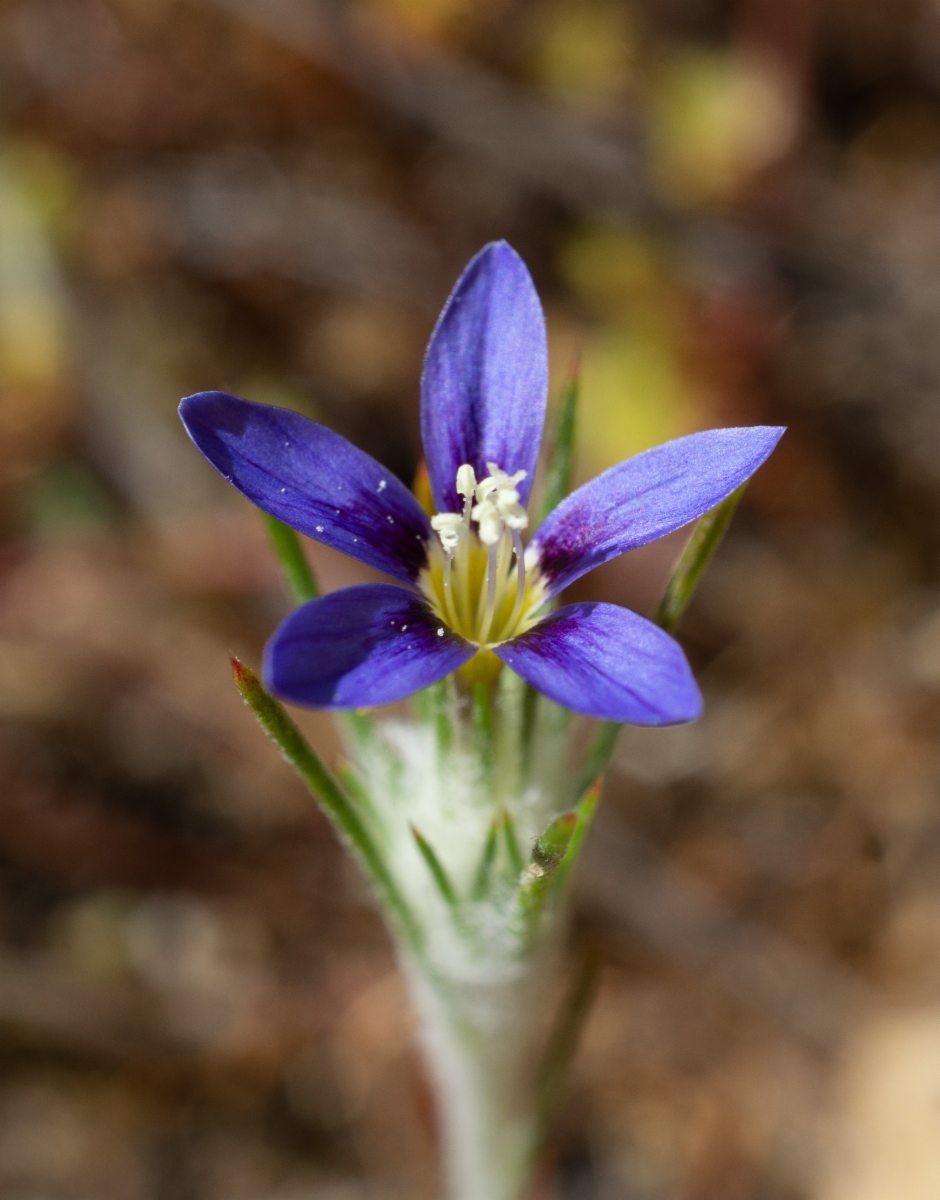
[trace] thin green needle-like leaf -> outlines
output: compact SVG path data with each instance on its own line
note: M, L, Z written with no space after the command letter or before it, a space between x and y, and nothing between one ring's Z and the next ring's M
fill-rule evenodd
M424 723L433 725L436 735L439 753L443 756L450 750L453 740L453 730L449 690L451 685L449 680L445 679L422 690L416 699L418 717Z
M275 743L288 763L294 768L331 819L337 830L361 863L386 907L415 952L420 952L422 939L419 926L401 894L381 853L360 815L338 781L315 752L281 704L267 693L254 673L233 656L232 667L236 685L264 731Z
M525 864L519 844L515 829L515 825L509 812L504 810L500 816L507 854L514 874L518 875L522 871Z
M548 1134L550 1122L569 1067L574 1056L586 1018L592 1006L600 980L601 958L594 949L588 949L582 955L576 967L572 983L564 999L541 1061L537 1083L538 1122L534 1151L535 1158L541 1152Z
M669 633L673 633L692 599L704 572L718 548L729 525L746 487L746 482L700 519L670 579L662 600L652 619ZM615 722L603 722L590 749L579 779L579 792L587 789L591 782L607 767L623 725Z
M578 778L577 794L584 794L598 777L603 774L609 762L623 726L619 723L606 721L601 723L590 747Z
M268 513L262 513L269 539L277 557L282 571L287 589L295 604L299 605L319 597L320 593L312 571L303 552L301 544L295 531Z
M478 869L475 878L471 894L474 899L481 899L486 895L498 844L498 834L501 817L497 816L490 826Z
M663 597L652 620L668 633L673 633L692 599L702 576L724 536L744 493L747 484L743 484L700 519L668 583Z
M530 942L535 933L539 919L555 890L556 876L577 827L579 818L577 812L571 811L556 817L537 840L533 848L531 859L522 873L518 902L526 933L526 940Z
M348 795L362 813L370 814L374 813L371 797L367 793L357 773L348 763L344 763L336 772L340 782Z
M580 387L580 360L576 357L562 392L550 450L547 457L545 477L542 488L538 514L540 523L565 498L570 488L574 457L574 446L578 403Z
M428 866L442 896L450 907L457 907L459 899L447 873L433 848L412 824L411 831L419 850Z
M602 780L599 776L585 793L574 810L577 815L577 824L567 846L564 856L557 869L555 879L555 889L562 889L576 862L600 800L602 791Z

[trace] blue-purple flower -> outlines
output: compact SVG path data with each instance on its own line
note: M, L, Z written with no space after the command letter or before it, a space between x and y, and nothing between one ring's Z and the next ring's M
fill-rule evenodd
M608 603L580 603L554 608L551 603L565 587L600 564L690 523L724 499L764 462L784 431L775 427L719 428L678 439L620 463L572 493L551 513L524 546L528 500L541 442L548 388L546 332L541 306L525 264L505 242L489 244L467 266L440 316L427 352L422 382L421 431L436 515L430 519L414 495L384 467L338 434L292 411L256 404L218 391L198 393L183 400L179 411L190 436L208 461L254 504L300 532L374 567L398 581L350 587L300 606L281 624L266 648L264 674L268 688L286 700L313 707L358 708L392 703L459 670L484 679L503 663L559 705L591 716L648 726L692 721L701 711L700 695L682 650L664 631L636 613Z

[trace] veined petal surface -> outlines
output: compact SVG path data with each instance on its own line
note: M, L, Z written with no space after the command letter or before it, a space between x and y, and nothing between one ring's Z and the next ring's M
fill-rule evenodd
M640 725L669 725L696 720L702 709L701 697L682 648L658 626L627 609L607 603L582 603L559 608L527 633L494 648L495 654L524 680L558 704L588 716Z
M434 499L439 511L460 511L462 503L455 490L456 469L469 462L480 480L489 474L486 463L493 462L510 475L522 469L528 472L518 489L523 505L528 497L538 457L545 417L548 383L547 339L543 312L529 272L520 257L504 242L494 242L483 248L464 270L439 319L428 348L423 371L421 422L424 451Z
M188 396L180 405L180 415L192 440L211 464L255 505L297 530L404 582L413 583L426 562L426 545L431 532L427 517L412 494L391 472L339 434L295 412L250 402L216 390Z
M367 584L337 591L299 607L283 621L266 646L263 673L266 686L279 697L301 705L321 708L360 708L393 703L443 678L472 658L476 648L448 629L435 617L424 600L407 590L392 584Z
M616 465L572 493L546 518L533 539L542 573L548 583L549 595L555 595L588 571L623 553L684 526L710 510L745 481L768 457L785 431L780 427L756 426L712 430L693 434L664 444Z

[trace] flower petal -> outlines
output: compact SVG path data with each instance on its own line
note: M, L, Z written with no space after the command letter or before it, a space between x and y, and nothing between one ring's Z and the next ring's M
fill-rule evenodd
M497 656L522 678L558 704L588 716L640 725L670 725L694 720L701 714L701 697L682 648L658 626L627 609L604 603L581 603L558 609L528 632L493 649Z
M550 595L555 595L585 573L616 556L654 540L695 520L723 500L765 461L784 432L783 428L757 426L711 430L689 435L640 454L608 470L572 493L546 518L533 539L542 573L547 578Z
M282 698L306 706L329 708L352 708L378 706L396 701L445 677L472 657L477 648L453 633L435 617L424 600L404 588L389 584L366 584L338 591L300 606L283 621L266 647L263 673L267 687Z
M545 416L548 382L547 343L543 311L526 265L505 241L486 245L465 268L438 321L427 350L422 381L422 437L433 496L439 511L460 511L462 503L455 490L456 470L465 462L473 466L478 480L490 474L486 464L492 461L509 474L525 469L527 476L517 487L524 504L529 493L538 457Z
M426 544L431 532L427 517L410 491L389 471L337 433L293 411L251 402L212 390L187 397L180 403L180 415L192 440L209 462L254 504L295 529L404 582L414 582L426 561Z

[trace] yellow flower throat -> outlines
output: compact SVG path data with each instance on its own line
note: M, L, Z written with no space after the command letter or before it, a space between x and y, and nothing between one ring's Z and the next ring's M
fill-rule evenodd
M490 667L499 669L491 648L525 632L536 623L536 614L546 601L545 588L535 563L526 566L520 531L529 523L514 486L520 476L510 478L494 464L487 464L492 475L478 485L469 466L459 469L457 488L465 499L463 514L438 514L431 523L440 536L429 545L429 559L417 582L436 615L455 633L480 647L483 657L494 660ZM493 674L484 661L470 674Z

